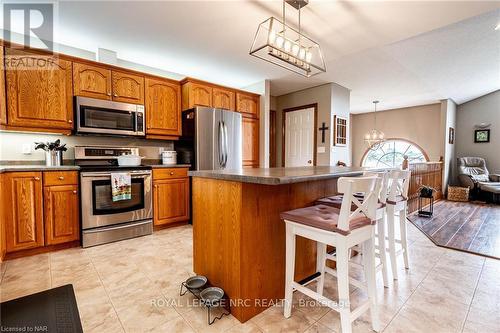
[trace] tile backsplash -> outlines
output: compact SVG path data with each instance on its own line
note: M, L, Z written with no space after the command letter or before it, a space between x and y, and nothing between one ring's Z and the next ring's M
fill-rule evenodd
M41 133L36 133L0 131L0 161L33 161L46 159L42 150L34 151L34 142L40 142L53 141L60 139L62 143L67 143L68 151L64 153L64 160L70 160L74 159L74 146L83 145L90 145L127 146L141 147L141 154L150 159L159 159L159 148L163 148L163 150L173 150L174 146L172 141L158 140L149 140L137 138L105 137L107 136L70 136ZM30 145L31 154L27 154L23 153L23 146Z

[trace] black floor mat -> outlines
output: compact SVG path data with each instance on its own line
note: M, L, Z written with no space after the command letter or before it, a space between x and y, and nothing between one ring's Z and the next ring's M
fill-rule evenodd
M79 315L75 296L72 284L70 284L1 303L0 304L0 332L55 332L60 333L83 332Z

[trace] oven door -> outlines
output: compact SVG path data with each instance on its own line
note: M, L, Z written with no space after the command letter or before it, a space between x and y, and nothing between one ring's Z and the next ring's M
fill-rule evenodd
M152 218L152 192L151 171L129 171L131 175L131 199L112 202L111 185L111 172L81 172L81 197L82 219L82 229L87 229L127 222L144 220Z
M112 135L140 136L144 136L144 126L143 105L138 105L109 101L100 100L82 97L77 97L76 102L76 118L77 122L76 131L80 134L90 134L94 133Z

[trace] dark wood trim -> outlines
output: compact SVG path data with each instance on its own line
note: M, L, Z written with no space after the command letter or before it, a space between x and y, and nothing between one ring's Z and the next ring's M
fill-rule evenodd
M277 114L276 110L270 110L269 132L269 166L272 167L276 167L277 165L277 161L276 157L277 153L276 132L276 126Z
M8 253L7 252L3 260L8 260L18 258L34 255L38 254L51 252L80 246L80 240L60 244L45 246L31 249L23 250Z
M282 159L281 164L283 168L285 165L285 144L286 122L286 113L289 112L296 111L309 108L314 108L314 139L313 146L314 144L313 151L313 164L315 167L317 158L316 156L317 154L317 130L318 110L318 106L317 102L312 104L309 104L301 106L284 109L282 111L282 149L281 153Z
M430 162L429 156L428 155L424 149L419 145L418 144L407 139L394 137L392 138L386 138L386 142L387 141L395 140L404 141L415 146L421 150L427 162ZM359 161L359 166L362 166L362 163L365 157L368 153L370 150L370 148L367 148L361 158L360 163Z

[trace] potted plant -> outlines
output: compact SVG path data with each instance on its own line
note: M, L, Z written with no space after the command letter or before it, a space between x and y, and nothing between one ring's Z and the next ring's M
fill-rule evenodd
M67 151L66 144L61 144L59 139L53 142L35 142L36 146L35 145L35 150L41 149L45 151L46 163L47 166L58 166L62 165L63 161L63 151Z

